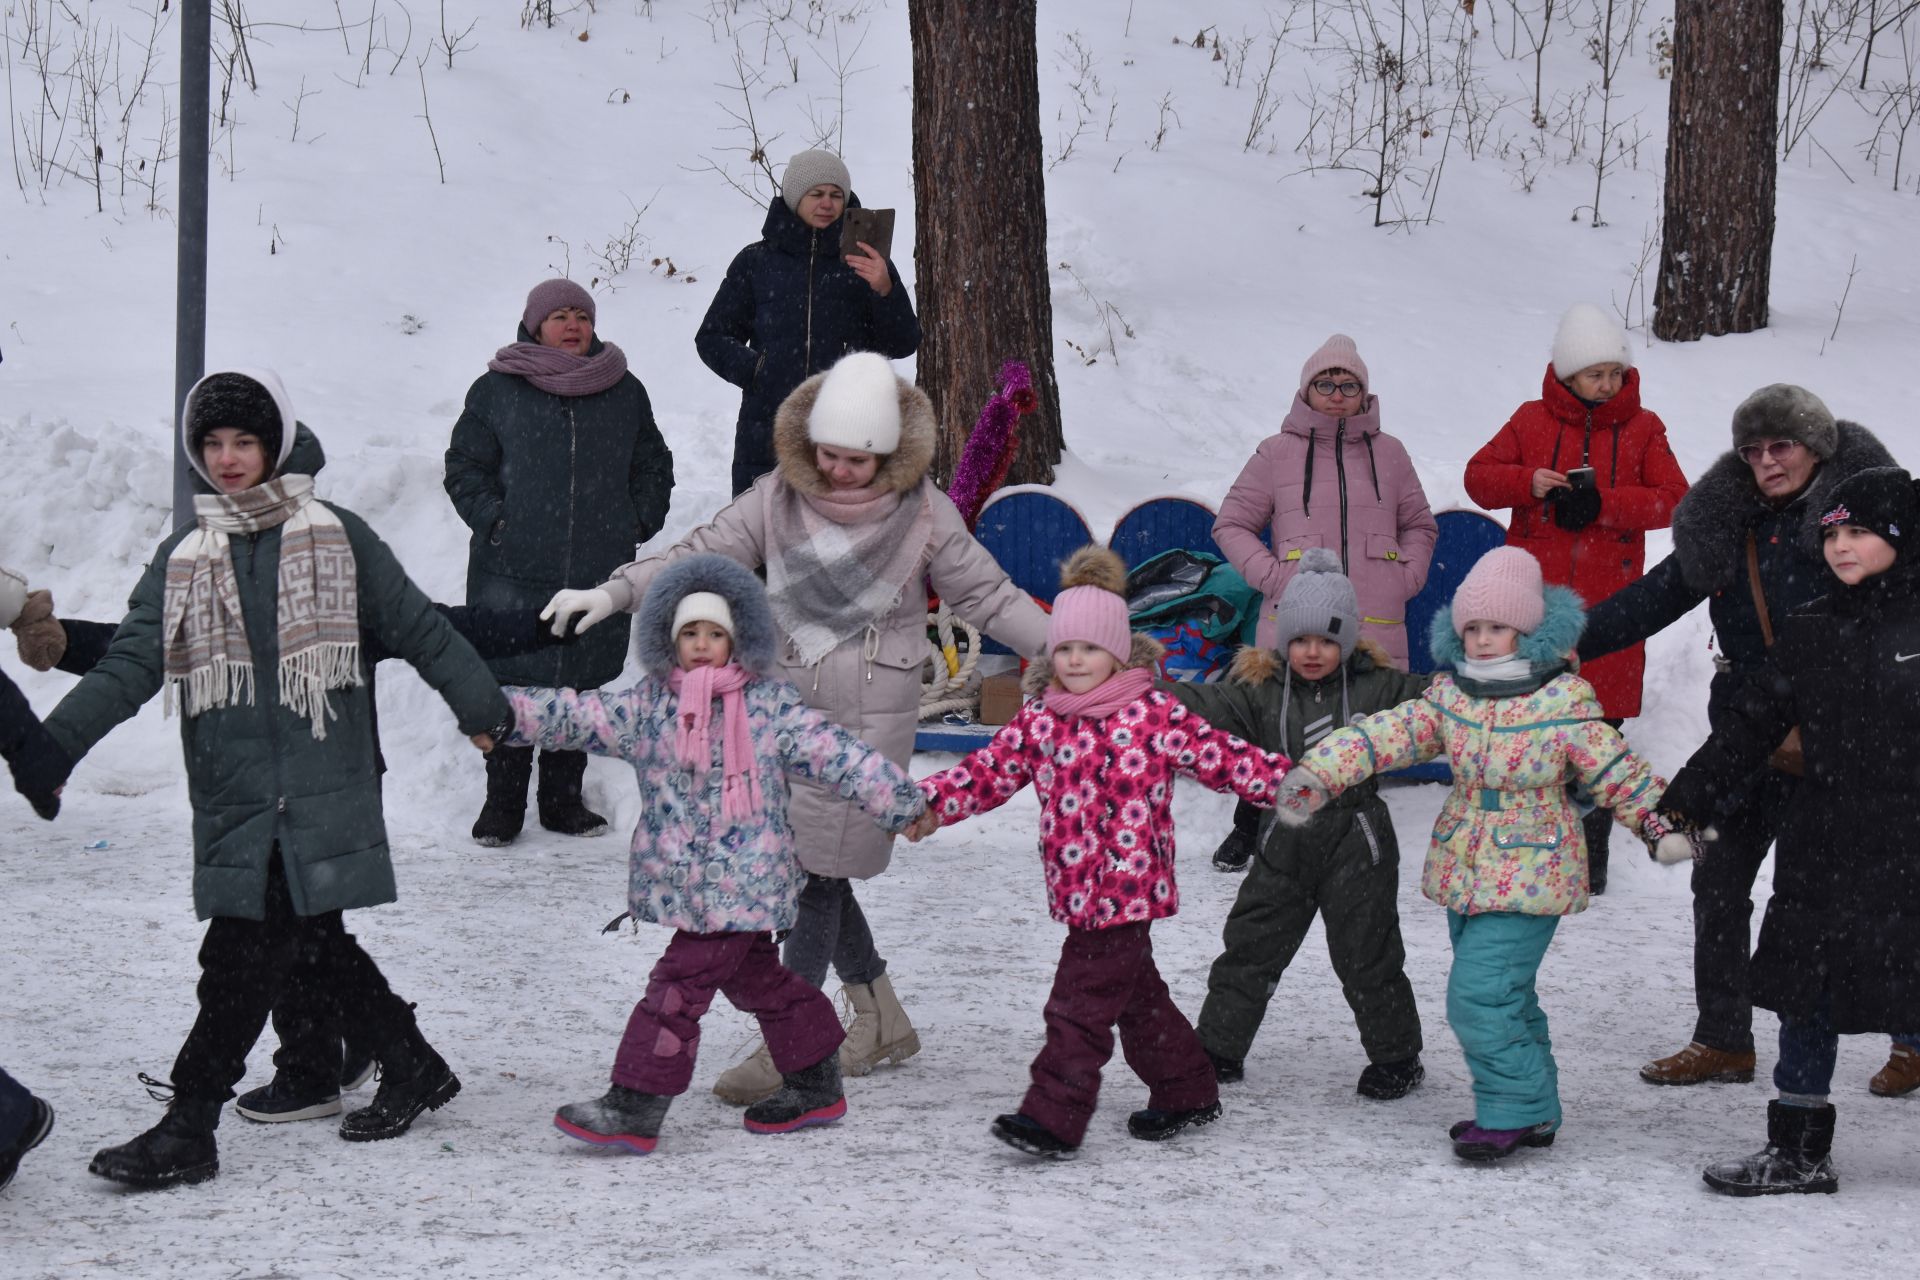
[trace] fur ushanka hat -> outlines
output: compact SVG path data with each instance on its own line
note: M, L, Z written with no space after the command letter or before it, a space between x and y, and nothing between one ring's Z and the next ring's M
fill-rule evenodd
M720 597L725 602L732 625L728 628L733 642L733 660L750 673L763 676L772 670L777 651L777 632L763 584L751 571L728 557L704 553L673 562L659 572L651 584L636 616L638 659L649 674L666 676L677 664L675 619L683 599L700 592Z
M1735 411L1732 421L1733 448L1780 439L1799 441L1823 461L1832 458L1838 445L1838 431L1835 417L1819 397L1804 387L1777 382L1755 391Z

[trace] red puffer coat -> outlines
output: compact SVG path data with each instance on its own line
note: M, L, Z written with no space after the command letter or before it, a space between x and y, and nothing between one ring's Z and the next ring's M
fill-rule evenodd
M1523 404L1496 437L1477 452L1466 467L1465 486L1472 500L1488 509L1513 508L1505 542L1525 549L1541 562L1546 582L1571 587L1590 606L1643 575L1646 530L1666 527L1689 485L1670 448L1660 418L1640 406L1638 369L1630 369L1619 393L1591 410L1561 382L1550 364L1545 374L1542 399ZM1555 524L1553 505L1532 496L1532 477L1538 469L1566 472L1582 465L1593 466L1602 500L1598 518L1575 533ZM1579 673L1593 686L1607 718L1635 717L1640 711L1645 646L1637 645L1585 665Z

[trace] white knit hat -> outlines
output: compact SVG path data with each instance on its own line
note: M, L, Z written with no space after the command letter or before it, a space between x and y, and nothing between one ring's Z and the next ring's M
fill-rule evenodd
M898 448L901 432L900 383L886 357L870 352L856 352L843 357L824 375L808 419L808 437L813 443L879 455L891 454Z
M730 608L725 598L717 593L696 590L681 598L674 613L670 634L676 639L684 627L693 622L704 621L720 626L731 637L734 632L734 624Z
M1617 363L1626 368L1634 367L1632 349L1626 334L1619 324L1593 304L1576 302L1561 318L1552 349L1551 360L1556 377L1564 381L1585 369L1600 364Z

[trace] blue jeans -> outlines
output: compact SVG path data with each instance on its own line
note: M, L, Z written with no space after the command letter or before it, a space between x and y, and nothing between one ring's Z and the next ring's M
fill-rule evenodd
M0 1147L8 1146L24 1132L32 1116L32 1094L0 1068Z
M1447 1014L1473 1077L1477 1124L1486 1129L1512 1129L1560 1121L1561 1109L1547 1020L1538 1002L1535 986L1537 971L1561 918L1495 911L1468 916L1448 910L1448 925L1455 958L1448 979Z
M1781 1015L1779 1034L1779 1054L1774 1071L1774 1084L1780 1093L1819 1097L1829 1094L1836 1060L1839 1035L1830 1027L1827 1004L1824 999L1811 1016L1804 1018ZM1893 1042L1920 1051L1920 1033L1892 1036Z

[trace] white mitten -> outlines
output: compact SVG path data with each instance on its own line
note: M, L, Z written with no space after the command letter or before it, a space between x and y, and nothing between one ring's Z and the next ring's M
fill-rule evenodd
M1641 837L1647 842L1651 856L1662 865L1673 865L1698 859L1703 851L1702 841L1714 839L1716 833L1709 827L1706 832L1682 831L1675 826L1676 819L1656 812L1648 815L1642 826Z
M564 589L556 592L539 615L540 619L552 621L551 633L557 637L565 635L567 620L577 613L582 615L575 629L575 634L583 632L615 612L616 608L610 593L600 588L582 590Z
M1282 824L1295 827L1305 825L1331 798L1327 784L1318 774L1303 766L1295 765L1279 782L1279 796L1274 809L1275 818Z

